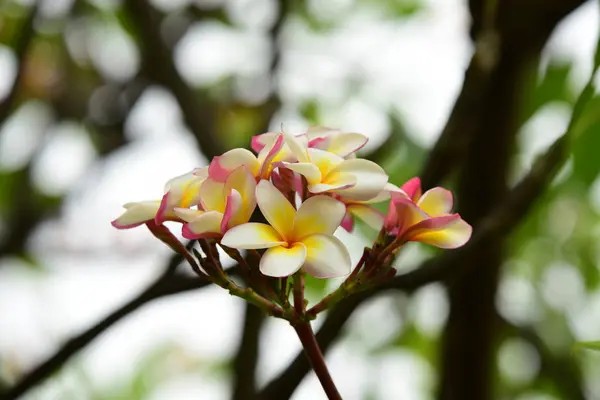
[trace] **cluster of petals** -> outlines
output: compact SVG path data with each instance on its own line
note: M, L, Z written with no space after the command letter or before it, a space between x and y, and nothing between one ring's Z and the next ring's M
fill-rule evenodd
M125 212L111 223L118 229L127 229L141 225L160 226L167 220L182 223L182 235L189 239L215 238L224 246L239 249L264 249L259 266L263 274L276 277L288 276L301 269L319 278L338 277L348 274L351 268L348 250L333 234L339 226L351 232L356 218L377 230L384 229L409 241L420 241L447 248L460 246L470 237L470 227L456 214L449 214L452 206L452 194L440 188L432 189L421 196L419 183L413 179L400 188L389 183L386 172L374 162L356 157L356 152L368 141L364 135L315 126L299 136L273 131L252 138L251 146L255 153L245 149L234 149L212 159L208 165L167 181L162 199L125 204ZM391 199L387 217L377 210L371 204ZM257 204L263 219L255 212Z
M388 214L385 221L386 231L390 234L398 237L403 242L416 241L447 249L457 248L465 244L471 237L472 227L456 213L452 214L453 202L452 192L440 187L436 187L422 193L420 178L413 178L404 184L399 191L392 191Z

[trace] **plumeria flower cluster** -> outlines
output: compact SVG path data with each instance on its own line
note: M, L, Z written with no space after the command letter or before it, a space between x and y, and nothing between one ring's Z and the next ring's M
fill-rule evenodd
M174 178L167 182L161 199L124 204L125 212L111 223L118 229L128 229L145 224L158 237L180 253L188 250L162 225L167 221L180 222L182 237L200 243L205 254L196 253L202 268L196 268L200 273L236 294L263 305L269 302L273 314L289 318L291 314L286 314L290 292L287 277L307 273L319 278L348 277L336 294L325 299L312 309L313 316L351 289L360 290L391 276L395 273L391 265L395 254L406 242L417 241L444 248L456 248L466 243L471 236L471 227L457 214L451 213L453 200L450 192L439 187L422 193L419 178L412 179L400 187L391 184L385 171L376 163L356 156L356 152L367 143L365 135L314 126L303 134L294 135L284 132L268 132L254 137L250 145L254 152L244 149L234 149L212 159L209 165ZM360 263L353 268L347 247L333 233L339 228L352 231L357 218L381 233L372 248L366 248ZM215 251L217 244L245 267L250 292L240 288L224 275ZM389 201L388 214L381 213L373 204ZM239 251L244 250L255 257L256 265L251 266ZM194 258L186 253L185 257L193 264ZM277 278L274 286L271 278Z

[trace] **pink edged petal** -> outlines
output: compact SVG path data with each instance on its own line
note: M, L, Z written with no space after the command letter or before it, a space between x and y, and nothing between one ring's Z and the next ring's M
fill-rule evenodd
M239 209L236 209L234 214L231 215L233 219L229 226L232 226L247 222L250 218L256 206L256 198L255 194L256 190L256 181L254 177L246 167L242 166L235 169L230 175L225 183L224 189L225 193L231 193L231 190L235 190L241 196L241 201Z
M382 228L384 222L384 218L383 214L374 208L366 205L357 204L353 204L347 207L350 213L364 222L369 226L378 231Z
M259 223L247 223L231 228L226 232L221 241L222 244L228 247L240 249L259 249L275 247L276 246L287 245L287 242L283 240L279 234L270 225Z
M386 228L390 231L394 230L402 233L422 221L426 220L430 217L425 213L411 200L407 198L402 197L391 200L390 208L392 212L388 214L386 221Z
M343 229L350 233L353 229L354 225L354 217L348 212L347 211L340 225Z
M184 225L182 229L182 236L190 240L202 238L217 237L221 235L221 225L223 214L216 211L209 211L201 214L194 220Z
M261 166L259 176L264 179L268 179L272 170L273 170L272 162L283 148L284 140L283 134L279 133L270 145L265 146L258 155L258 160Z
M346 199L357 201L366 201L374 198L381 193L388 181L389 177L382 168L373 162L363 159L352 159L345 160L325 177L324 182L328 181L330 175L352 175L356 180L356 184L350 188L340 192L339 194Z
M308 145L308 147L312 148L325 149L328 147L328 139L323 137L317 137L317 138L309 140Z
M325 149L342 157L346 157L351 154L356 152L366 145L368 139L365 135L358 133L349 133L342 132L338 133L335 133L330 136L328 147Z
M208 176L212 179L218 182L224 182L227 178L230 172L221 165L219 161L219 156L215 156L209 165Z
M260 209L265 218L280 235L284 239L291 237L296 210L279 190L277 190L273 184L266 180L261 180L256 188L256 198Z
M301 243L294 243L292 247L287 248L281 246L269 248L263 255L260 261L259 268L264 275L275 277L285 277L293 274L301 268L305 261L307 253L306 247Z
M352 266L350 256L346 247L340 240L331 235L319 234L315 234L303 239L302 242L306 247L307 251L306 260L304 264L303 269L310 274L318 278L329 278L345 276L350 273Z
M255 155L247 149L236 148L229 151L218 157L214 157L209 167L209 177L218 182L225 182L230 172L241 166L244 166L249 169L253 176L257 176L260 168L260 164Z
M420 242L446 249L452 249L463 246L470 238L472 233L472 228L468 223L461 219L458 214L453 214L455 215L432 218L423 222L412 228L406 234L407 240Z
M230 193L227 197L226 207L224 212L220 227L220 231L224 233L230 228L237 225L247 222L248 221L242 221L238 218L234 218L235 216L239 216L239 212L242 207L242 198L240 194L235 189L231 189Z
M260 135L253 136L251 140L251 147L257 154L266 146L272 143L277 137L279 133L275 132L267 132Z
M159 204L159 207L155 215L154 220L157 225L162 224L166 219L172 208L174 204L170 200L173 196L172 192L168 192L163 195L162 199Z
M440 187L436 187L425 192L418 200L417 205L428 214L435 217L449 214L451 212L453 205L453 195L450 191Z
M346 212L346 208L343 203L328 196L319 195L307 199L299 208L296 214L293 224L293 236L295 240L300 240L305 237L318 233L331 235L340 225Z
M294 163L280 162L281 167L286 168L306 177L308 184L317 184L321 182L321 174L317 166L311 163L304 163L302 162Z
M414 177L402 185L401 188L413 201L417 201L421 196L422 192L421 185L421 181L419 177Z
M348 189L352 187L356 184L356 179L351 176L343 176L331 182L311 185L308 185L308 191L315 194L330 192L340 192L344 190Z
M225 209L226 201L225 184L212 179L213 178L207 178L202 184L200 188L200 202L204 210L209 211L216 211L223 213Z
M153 220L160 207L161 201L144 201L140 202L127 203L123 207L127 210L117 218L110 222L112 226L118 229L129 229L140 225L148 221Z

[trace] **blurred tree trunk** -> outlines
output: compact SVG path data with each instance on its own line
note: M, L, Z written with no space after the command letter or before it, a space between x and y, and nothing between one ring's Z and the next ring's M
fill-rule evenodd
M515 137L519 128L521 104L527 85L536 74L540 54L551 32L560 20L584 1L577 0L555 1L532 0L528 1L509 0L492 2L470 0L470 5L473 21L472 35L477 46L458 102L466 96L479 105L463 115L462 125L470 134L462 150L462 166L458 179L459 213L477 229L480 222L503 198L508 190L507 179ZM492 384L496 362L494 349L497 339L495 300L505 244L501 236L493 244L462 259L462 263L472 264L472 268L465 268L470 272L457 276L448 284L450 312L443 339L440 398L444 400L492 399L494 392ZM490 3L495 3L495 9L490 9Z

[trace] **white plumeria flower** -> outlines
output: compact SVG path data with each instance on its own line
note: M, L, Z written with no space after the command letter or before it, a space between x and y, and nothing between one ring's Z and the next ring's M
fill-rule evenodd
M338 277L346 275L351 271L351 261L348 251L342 242L332 234L340 224L346 210L342 203L328 196L314 196L305 201L296 211L290 202L269 181L261 180L256 188L256 198L260 209L270 225L259 223L247 223L230 229L223 237L221 243L226 246L239 249L268 249L261 257L259 268L263 274L275 277L284 277L293 274L301 268L315 277L322 278Z
M199 200L200 204L198 209L180 208L175 208L174 212L178 217L187 222L182 229L183 236L188 239L194 239L214 237L218 237L234 226L247 222L250 218L256 206L255 192L256 184L255 178L246 167L240 166L229 174L225 182L219 182L210 178L205 179L199 189Z
M123 206L126 210L121 216L110 223L118 229L129 229L140 225L154 219L155 223L159 225L168 220L180 220L173 211L175 207L188 207L193 206L199 203L199 187L206 178L208 172L208 168L199 168L185 174L173 178L166 183L164 189L164 194L162 200L152 200L128 203Z
M117 229L128 229L136 227L154 219L160 207L161 201L157 200L149 200L151 201L132 202L122 205L127 210L120 216L110 223Z
M298 161L297 163L282 162L278 164L294 171L306 177L309 192L317 194L329 192L334 193L347 200L362 201L373 199L382 192L389 178L383 169L374 162L363 159L345 159L330 152L314 148L308 148L301 142L291 135L285 134L286 142Z

